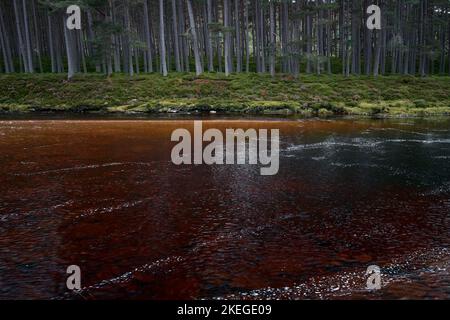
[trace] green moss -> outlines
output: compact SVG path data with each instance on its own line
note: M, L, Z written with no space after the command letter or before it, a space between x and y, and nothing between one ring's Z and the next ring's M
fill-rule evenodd
M8 112L57 111L86 112L147 113L154 112L244 112L249 113L318 115L341 114L376 115L410 115L447 114L450 109L450 78L445 76L439 77L417 78L409 76L394 76L380 77L356 76L344 77L340 75L302 75L297 79L288 75L278 75L273 78L266 74L235 74L225 78L224 74L206 73L198 77L192 74L173 73L165 78L157 74L138 75L132 78L118 74L108 77L96 74L78 75L69 83L63 75L44 74L28 75L0 75L0 111Z

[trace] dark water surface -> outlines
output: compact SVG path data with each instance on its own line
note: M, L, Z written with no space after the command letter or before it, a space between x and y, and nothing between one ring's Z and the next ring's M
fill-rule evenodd
M137 299L243 298L256 299L279 298L299 299L306 298L450 298L450 119L416 120L276 120L256 122L247 120L206 121L203 127L230 128L279 128L281 137L280 170L276 176L261 176L258 166L243 165L213 166L174 166L170 160L172 130L182 127L192 128L193 121L148 120L2 120L0 124L0 298ZM82 292L75 294L67 293L65 268L73 263L82 268ZM375 293L366 291L364 274L368 265L381 266L383 288Z

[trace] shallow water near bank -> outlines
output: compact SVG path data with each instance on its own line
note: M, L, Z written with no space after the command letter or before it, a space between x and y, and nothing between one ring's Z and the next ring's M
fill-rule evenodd
M4 119L0 121L1 174L0 197L0 298L93 299L123 298L128 299L263 299L450 298L450 118L373 120L369 119L239 119L205 118L204 128L233 128L280 129L280 170L276 176L261 176L258 165L175 166L171 162L171 132L178 128L193 128L193 120L189 118L161 119L44 119ZM66 267L75 264L81 266L83 290L76 295L66 290ZM369 265L381 266L383 288L375 292L367 292L365 272Z

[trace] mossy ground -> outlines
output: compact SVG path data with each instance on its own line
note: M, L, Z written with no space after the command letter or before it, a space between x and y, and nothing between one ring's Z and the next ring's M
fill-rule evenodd
M344 77L340 75L302 75L298 80L285 74L273 78L268 75L250 74L237 74L226 77L222 74L205 74L199 77L191 74L171 74L166 78L156 74L135 76L115 75L108 77L92 74L76 76L72 81L67 82L64 75L42 74L44 75L0 75L0 111L5 112L59 111L78 112L156 113L161 112L229 112L279 114L297 114L326 116L340 114L360 115L395 116L409 115L422 116L442 114L450 115L450 77L440 76L422 78L407 76L390 76L374 78L366 76Z

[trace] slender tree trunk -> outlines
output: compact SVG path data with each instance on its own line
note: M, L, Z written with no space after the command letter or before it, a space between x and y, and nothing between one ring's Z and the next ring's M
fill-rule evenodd
M317 63L316 70L317 74L320 75L321 73L321 59L323 56L323 47L322 49L323 41L323 34L322 32L323 28L320 22L317 27L317 32L316 30L317 38L317 58L316 65ZM316 5L318 8L318 15L317 19L318 21L322 21L322 11L319 6L322 4L322 0L316 0Z
M448 73L450 76L450 20L448 23L448 34L447 38L448 42L447 49L448 53L447 51L448 57ZM450 12L450 10L448 10L447 13L448 15Z
M312 18L310 14L308 14L306 18L306 45L307 58L306 73L311 73L311 69L312 49ZM309 1L306 1L307 4L309 4Z
M246 73L250 72L250 42L249 23L249 2L248 0L244 0L244 6L245 26L245 35L246 55Z
M381 65L381 73L382 75L386 74L386 70L387 54L387 33L386 28L382 28L381 32L382 38L382 46Z
M129 73L130 76L134 76L133 56L133 52L131 40L131 24L130 15L129 0L125 0L124 19L125 27L125 31L126 33L124 37L125 43L125 47L124 64L126 68L125 70Z
M225 53L225 73L227 77L232 72L231 55L231 32L227 29L229 29L230 25L230 0L224 0L224 26L227 30L225 30L225 39L224 43Z
M104 57L103 60L105 60L106 66L106 73L108 77L113 73L112 52L113 54L114 49L113 44L114 43L112 35L107 38L106 49L104 53ZM109 10L106 19L107 22L112 25L113 21L112 10ZM96 62L96 70L98 70L98 62Z
M339 18L338 16L339 22L339 36L340 34L339 41L339 51L340 53L339 58L344 59L345 50L345 46L344 27L345 23L344 19L345 13L345 0L339 0Z
M67 18L63 17L63 25L65 41L66 49L68 64L68 80L71 80L75 74L77 70L76 65L76 58L74 46L74 31L72 30L68 30L67 26L66 25L66 19Z
M2 35L2 45L5 64L5 71L8 73L15 72L15 69L14 64L12 59L12 55L10 43L4 20L3 11L0 5L0 32Z
M213 4L212 5L212 0L207 0L206 7L207 5L207 25L208 23L206 35L207 39L207 46L208 64L208 68L209 72L213 72L214 70L214 55L212 42L210 29L210 25L213 21L213 12L212 8Z
M419 42L420 48L420 63L419 67L420 71L419 71L421 76L425 76L426 74L425 67L426 63L425 48L425 41L426 43L425 36L425 28L426 21L425 23L426 15L426 0L421 0L420 5L420 38Z
M25 72L28 73L29 71L28 61L27 56L25 49L24 42L22 35L21 27L20 22L22 20L20 14L18 5L17 0L13 0L13 4L15 13L15 18L17 33L17 38L19 46L19 50L21 57L22 55L22 60Z
M346 73L346 65L347 43L346 25L345 20L345 0L340 0L339 22L339 26L340 46L341 57L342 69L342 74L345 75Z
M83 37L82 32L80 31L77 33L78 35L77 39L78 37L79 49L81 58L83 69L83 73L87 74L87 66L85 56L85 50L82 37Z
M327 47L326 51L327 61L327 68L328 74L331 74L332 72L331 57L331 26L330 27L331 21L331 13L329 9L327 12L326 32L326 41ZM328 6L332 3L331 2L330 0L327 0L327 4Z
M349 40L349 36L351 31L349 27L346 30L346 68L345 73L346 77L350 77L351 61L352 51L351 53L352 48L351 43ZM348 3L347 7L347 11L350 12L350 3Z
M101 72L101 65L100 56L95 52L93 44L92 44L95 40L95 38L93 28L93 20L92 13L90 9L87 10L88 26L88 41L87 45L88 55L95 60L95 69L97 73Z
M279 31L281 42L281 52L282 56L281 63L281 68L282 72L287 73L289 70L289 60L288 43L289 41L288 36L289 32L288 21L288 2L281 2L280 7L279 20L280 18L280 33Z
M184 68L186 72L190 72L190 50L188 42L185 36L183 38L182 44L183 48L184 64L185 68ZM178 0L179 20L180 32L181 34L185 34L185 19L183 2L182 0Z
M272 77L275 77L275 53L276 55L275 48L276 44L275 43L275 19L274 6L274 2L270 1L269 5L270 25L270 73Z
M195 63L196 71L197 76L202 74L203 72L203 68L200 56L199 49L198 38L195 20L192 4L192 0L187 0L188 13L189 17L191 34L192 38L192 47L193 47Z
M240 0L234 0L235 6L235 24L236 44L236 61L237 63L236 72L240 73L242 70L242 59L241 44L241 40L240 19L240 3L239 5Z
M161 71L163 75L163 76L167 76L168 74L166 58L166 47L165 38L164 7L164 0L159 0L160 26L160 49L161 67Z
M366 76L371 74L371 70L372 64L371 66L372 58L372 32L369 28L365 27L365 35L364 50L365 68L365 72ZM369 2L366 0L365 3L364 8L366 8L369 6Z
M53 28L56 24L56 29L54 28L54 33L56 38L54 42L55 53L55 57L57 70L58 73L63 73L66 71L65 70L62 57L65 46L64 29L64 25L59 24L61 23L54 23L55 22L53 19ZM58 19L60 18L58 15Z
M144 0L144 28L145 34L146 48L146 52L145 54L147 62L147 71L149 72L153 72L153 64L152 45L150 29L150 21L149 17L148 0Z
M26 4L26 0L22 0L23 5L22 6L23 12L23 16L25 35L25 45L27 58L28 70L29 73L34 73L33 59L32 48L28 18L28 12Z
M5 73L9 73L11 72L8 59L6 46L4 36L4 34L6 38L6 34L3 30L1 23L0 26L0 46L2 49L3 59L5 71Z
M300 71L299 60L301 52L300 40L301 41L300 35L302 23L302 18L299 14L300 11L301 13L301 3L297 2L295 5L294 15L298 16L297 17L294 22L293 25L293 36L294 46L293 53L294 55L292 59L293 63L292 71L295 78L298 79Z
M260 46L261 58L261 62L260 64L261 68L260 72L265 73L267 69L266 64L266 52L265 48L266 48L265 34L264 21L265 21L264 16L264 9L262 4L260 2L258 13L260 24L259 22L260 34Z
M36 7L35 0L32 0L33 23L34 33L34 37L36 44L36 53L38 58L38 62L39 68L40 73L43 73L43 66L41 52L41 48L39 31L39 27L37 17Z
M375 33L376 41L376 45L374 63L373 70L373 74L376 78L379 74L379 72L381 53L381 31L379 30Z
M140 67L139 58L140 52L139 48L136 47L133 49L135 61L135 72L136 74L140 74Z
M375 47L375 54L373 66L373 74L376 78L379 75L380 71L381 56L382 38L382 31L377 29L374 33L374 38L376 42ZM383 23L382 21L382 26L384 27ZM380 5L382 4L381 2ZM382 13L383 15L383 10Z
M352 8L352 73L359 75L360 73L360 45L359 47L360 41L360 28L359 5L358 7L359 1L355 0L352 0L353 5Z
M180 52L180 40L178 30L179 30L177 12L176 0L171 0L172 8L172 13L174 41L175 64L177 73L182 71L181 67Z
M120 53L120 41L118 36L112 33L111 37L112 45L114 53L113 55L114 65L114 70L117 74L121 72ZM116 22L116 12L114 2L113 0L109 0L110 13L112 22L115 26Z
M441 50L440 57L440 63L439 72L440 74L444 74L445 72L445 43L446 45L445 36L445 27L443 24L440 28L440 41L441 39L440 48L440 52Z

